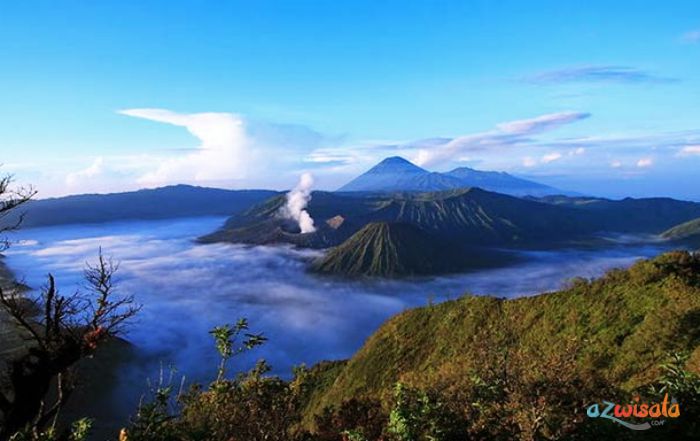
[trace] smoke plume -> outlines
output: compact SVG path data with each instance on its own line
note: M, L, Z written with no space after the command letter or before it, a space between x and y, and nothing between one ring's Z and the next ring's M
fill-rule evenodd
M287 217L297 222L302 233L310 233L316 231L314 225L314 221L305 209L308 203L311 199L311 188L313 184L313 176L309 173L305 173L301 175L299 182L293 190L286 194L287 202L283 210L283 214Z

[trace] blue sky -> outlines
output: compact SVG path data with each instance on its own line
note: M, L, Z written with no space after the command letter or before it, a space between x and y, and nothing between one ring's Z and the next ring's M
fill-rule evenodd
M0 162L22 182L36 184L42 196L135 189L181 182L232 188L256 187L289 188L305 170L315 175L317 188L334 189L385 156L400 154L436 171L460 166L507 171L569 190L616 197L662 195L700 199L700 5L695 1L654 2L390 1L27 1L2 3L0 11Z

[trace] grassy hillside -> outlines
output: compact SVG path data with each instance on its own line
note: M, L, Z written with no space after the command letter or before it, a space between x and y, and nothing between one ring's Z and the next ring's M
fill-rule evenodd
M334 382L310 406L310 414L355 397L373 397L387 402L394 383L402 381L422 389L467 390L473 388L473 378L494 367L540 373L545 379L550 368L554 373L556 364L570 356L576 375L596 377L619 389L629 391L655 380L659 374L659 365L672 352L687 352L691 355L687 366L694 372L700 372L700 257L681 252L663 255L653 260L639 262L628 270L615 270L596 281L577 280L567 289L558 292L511 300L470 296L438 305L410 310L391 319L369 338L363 347L340 371Z
M661 234L664 239L670 240L689 241L697 246L700 246L700 218L698 218L681 224L674 227Z

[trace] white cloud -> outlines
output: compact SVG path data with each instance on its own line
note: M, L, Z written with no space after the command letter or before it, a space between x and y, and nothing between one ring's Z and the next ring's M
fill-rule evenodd
M610 162L610 167L615 168L621 168L622 166L622 162L617 160Z
M552 162L556 161L562 158L564 156L558 152L552 152L544 155L538 160L530 156L524 157L522 160L522 165L529 168L534 167L538 164L548 164Z
M531 157L525 157L522 162L523 166L528 167L534 167L537 163L537 161Z
M452 139L446 139L439 143L426 144L422 146L413 144L410 147L422 147L412 159L415 164L422 166L429 166L445 162L453 161L471 151L515 146L530 143L529 136L555 129L568 124L591 117L589 113L575 112L561 112L559 113L547 114L534 118L514 121L498 124L495 130L471 135L462 136Z
M685 157L686 156L700 156L700 145L690 145L692 146L687 146L683 148L678 152L677 156Z
M548 114L533 118L508 122L497 125L497 128L504 133L515 134L534 134L557 128L561 126L575 122L590 117L590 113L572 112L561 112L559 113Z
M541 158L541 162L545 164L547 164L555 161L561 158L562 156L560 153L556 152L551 152L553 153L546 154Z
M306 162L322 164L339 163L350 163L355 160L355 156L348 152L344 151L336 151L332 149L318 149L308 154L303 160Z
M92 164L86 168L76 172L69 173L65 178L65 182L68 187L73 187L77 185L83 184L86 180L90 180L99 176L104 172L104 159L101 157L99 157L94 160Z
M195 151L165 159L153 170L140 177L137 182L148 186L187 182L209 182L224 181L243 178L246 174L246 166L252 157L251 144L246 134L244 121L240 116L229 113L207 113L181 114L163 109L129 109L118 112L124 115L170 124L186 128L194 136L202 142Z
M586 153L586 149L582 147L580 147L576 149L569 152L569 156L578 156L582 155Z
M639 160L636 165L640 168L647 168L652 166L653 164L653 160L650 158L643 158Z

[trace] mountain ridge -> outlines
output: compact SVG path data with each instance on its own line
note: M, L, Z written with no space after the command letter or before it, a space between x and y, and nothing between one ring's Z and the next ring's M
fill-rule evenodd
M465 187L479 187L486 190L519 196L529 195L538 196L554 194L561 194L565 192L546 185L513 176L504 172L481 171L465 167L460 167L444 173L428 171L399 156L393 156L384 159L364 173L339 188L337 192L386 192L409 191L440 191Z
M128 192L100 194L85 194L34 200L27 202L22 208L2 219L2 225L14 225L24 212L23 228L82 223L99 223L120 220L139 220L207 216L229 216L244 210L279 193L269 190L230 190L186 185L181 184L151 189L144 189Z
M294 225L280 217L280 209L285 203L284 195L279 195L254 206L245 212L231 217L220 230L201 238L203 242L227 242L257 244L288 243L304 247L325 248L339 245L366 225L373 222L408 223L438 238L471 246L489 246L523 248L544 248L577 245L601 241L597 233L658 234L679 223L700 217L700 204L669 199L628 199L617 201L600 199L584 199L590 202L580 203L583 199L560 196L554 199L521 198L474 188L461 188L439 192L413 193L357 193L313 192L307 210L316 223L317 233L297 234ZM257 238L253 233L256 229L264 240Z

